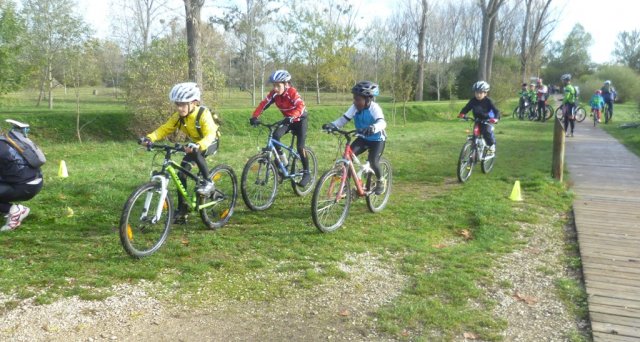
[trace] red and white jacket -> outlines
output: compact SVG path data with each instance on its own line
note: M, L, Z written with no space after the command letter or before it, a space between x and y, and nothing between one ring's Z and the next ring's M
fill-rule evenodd
M285 91L282 95L277 95L273 90L263 99L255 110L252 116L254 118L258 118L271 104L275 104L285 117L294 117L293 123L301 120L299 119L305 114L306 110L304 102L295 88L290 86Z

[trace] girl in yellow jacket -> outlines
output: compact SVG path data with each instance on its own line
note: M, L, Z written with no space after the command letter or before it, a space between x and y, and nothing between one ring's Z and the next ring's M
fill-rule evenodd
M148 145L160 140L173 133L178 129L185 133L192 141L185 146L186 154L182 161L181 166L187 170L191 170L191 163L195 162L203 179L202 183L198 185L196 192L201 195L207 196L213 191L214 185L208 177L208 170L205 157L217 150L218 142L218 128L209 109L200 106L201 92L197 84L192 82L176 84L172 89L169 96L171 102L175 103L177 110L166 122L151 133L140 139L141 144ZM179 195L177 222L183 222L187 209L183 198ZM179 174L182 184L186 187L186 176Z

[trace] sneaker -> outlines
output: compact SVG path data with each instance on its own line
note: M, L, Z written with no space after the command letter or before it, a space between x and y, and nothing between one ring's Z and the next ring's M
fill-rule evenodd
M298 184L300 185L298 186L304 187L308 185L311 179L310 178L310 174L308 171L304 171L303 174L302 178Z
M0 228L0 231L8 231L15 230L21 223L29 214L31 210L27 207L22 205L15 205L15 204L11 206L9 213L5 214L6 220L5 225Z
M211 194L211 193L214 189L214 185L212 181L208 180L205 180L207 181L203 181L198 187L197 186L196 193L203 196L207 196Z
M568 132L566 132L565 137L569 137L570 135L570 133Z
M572 131L570 135L572 137L574 137L574 133Z
M376 186L374 188L374 194L377 195L381 195L385 190L385 184L386 182L384 178L381 179L380 179L376 182Z
M489 156L491 156L495 154L496 147L494 146L496 145L491 145L493 146L488 147L486 155Z
M178 224L183 225L187 223L187 215L186 210L182 209L177 209L174 211L173 218L173 224Z

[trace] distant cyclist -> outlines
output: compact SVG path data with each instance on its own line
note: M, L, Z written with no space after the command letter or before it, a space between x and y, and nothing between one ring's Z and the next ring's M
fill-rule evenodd
M594 115L596 116L597 122L601 122L601 111L603 110L604 106L604 101L602 95L602 91L598 89L598 91L597 89L592 97L591 96L590 103L591 109Z
M465 118L468 112L472 111L474 118L478 119L489 123L481 123L481 131L484 139L489 149L489 154L494 154L496 149L496 142L493 124L497 123L501 117L499 111L495 106L492 101L487 95L490 89L490 85L486 82L482 81L478 81L473 85L472 89L474 93L474 97L463 107L458 116L460 118ZM526 92L526 82L523 87Z
M606 106L609 106L610 112L610 116L612 119L613 115L613 104L617 97L617 93L610 80L606 80L604 83L603 87L601 89L603 98Z
M571 83L571 78L572 78L570 74L565 74L560 77L564 85L563 111L564 121L564 127L566 136L574 137L575 119L575 113L574 113L577 96L577 92L575 87ZM570 133L569 130L569 125L570 127Z
M543 80L539 77L536 82L536 94L537 104L538 120L545 121L545 117L546 101L548 97L549 93L548 87L543 84Z

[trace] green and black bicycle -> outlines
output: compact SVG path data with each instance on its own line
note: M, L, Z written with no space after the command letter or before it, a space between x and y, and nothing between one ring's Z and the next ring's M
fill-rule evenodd
M140 258L151 255L161 247L168 237L174 218L174 210L173 197L177 195L183 197L190 212L198 212L203 223L210 229L216 229L225 225L233 215L237 197L237 179L232 167L223 164L213 167L209 173L209 179L214 183L215 189L207 196L198 195L195 190L189 191L181 183L178 174L182 174L195 181L196 186L203 179L187 170L171 159L173 154L184 153L184 147L178 144L174 146L155 144L148 147L148 151L157 151L156 156L163 156L163 160L159 170L152 171L150 181L140 186L130 195L125 204L120 221L119 232L121 243L126 252L133 257Z

